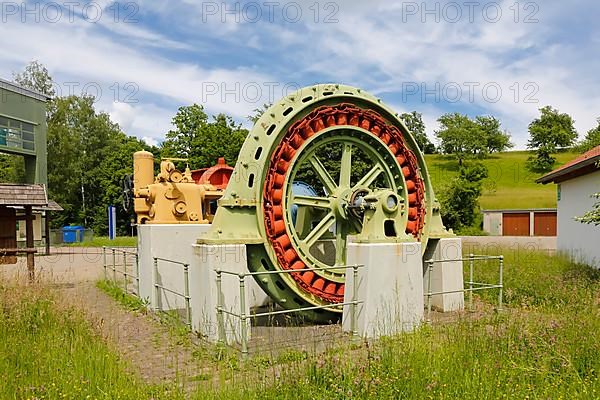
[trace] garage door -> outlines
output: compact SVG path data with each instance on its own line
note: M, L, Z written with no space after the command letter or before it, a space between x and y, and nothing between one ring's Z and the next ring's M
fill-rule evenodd
M556 236L557 232L557 216L556 212L546 212L542 213L537 211L534 215L534 236Z
M502 231L504 236L529 236L530 232L529 213L504 213L502 221L503 221L503 227Z

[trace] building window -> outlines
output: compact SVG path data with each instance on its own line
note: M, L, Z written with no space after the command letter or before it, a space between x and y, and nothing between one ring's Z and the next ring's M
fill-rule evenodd
M35 146L34 125L32 124L15 120L4 117L0 117L0 146L5 146L11 148L22 149L31 151L35 151Z

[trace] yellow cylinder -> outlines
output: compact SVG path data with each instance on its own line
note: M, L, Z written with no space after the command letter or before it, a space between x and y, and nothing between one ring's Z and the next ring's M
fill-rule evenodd
M139 151L134 153L133 158L133 175L134 191L146 188L149 185L154 184L154 157L152 153L145 151Z

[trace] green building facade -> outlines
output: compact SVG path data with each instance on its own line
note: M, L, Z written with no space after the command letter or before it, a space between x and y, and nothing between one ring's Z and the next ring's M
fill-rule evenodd
M23 156L25 161L26 183L35 183L47 185L47 143L46 104L50 97L40 93L20 86L12 82L0 79L0 152Z

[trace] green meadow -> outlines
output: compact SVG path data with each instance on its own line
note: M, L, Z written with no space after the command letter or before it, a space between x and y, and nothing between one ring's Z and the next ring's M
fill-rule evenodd
M513 151L492 155L480 161L488 168L489 176L484 182L484 192L480 199L481 209L556 208L556 186L552 184L542 185L534 182L541 174L532 172L527 169L527 159L532 153L525 151ZM426 155L425 158L434 187L438 191L458 173L458 163L453 156L441 155ZM563 152L556 155L557 167L576 157L578 153Z

